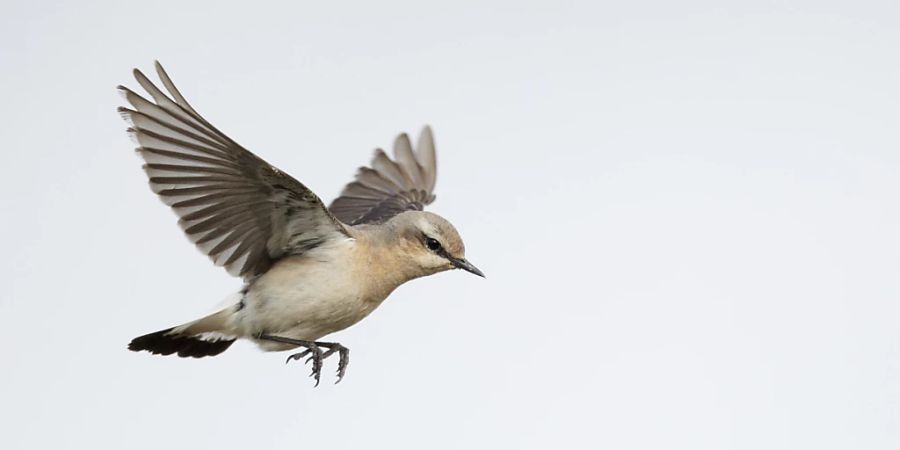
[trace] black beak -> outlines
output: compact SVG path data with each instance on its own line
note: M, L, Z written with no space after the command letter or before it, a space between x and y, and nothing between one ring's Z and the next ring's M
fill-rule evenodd
M483 272L466 260L462 259L451 258L450 260L453 265L457 268L464 270L481 277L486 278Z

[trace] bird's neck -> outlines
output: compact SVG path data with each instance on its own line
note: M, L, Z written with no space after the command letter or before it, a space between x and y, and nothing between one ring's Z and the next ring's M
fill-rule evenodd
M391 292L402 284L413 279L426 275L411 259L407 250L404 246L407 245L404 240L398 238L393 231L386 225L364 227L353 231L356 242L356 264L363 278L372 289L387 296Z

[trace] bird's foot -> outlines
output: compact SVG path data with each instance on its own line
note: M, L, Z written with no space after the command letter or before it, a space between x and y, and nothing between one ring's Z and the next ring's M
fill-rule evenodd
M310 376L314 378L316 382L314 386L318 386L323 365L324 360L335 353L339 353L339 359L336 384L340 382L345 374L349 361L349 349L338 343L318 342L293 339L276 336L261 334L258 339L267 340L305 347L305 350L288 356L286 363L292 360L300 360L305 357L307 358L304 364L312 362L312 370ZM324 352L322 348L328 349Z
M308 359L303 363L305 364L312 362L312 370L310 376L315 378L315 386L319 385L321 372L324 358L322 349L314 342L310 342L304 346L306 346L306 350L290 355L287 359L285 363L288 363L292 360L299 360L309 355Z
M342 379L346 372L347 367L349 363L349 348L346 347L338 343L333 343L317 342L318 346L328 348L328 349L322 356L323 359L335 353L339 353L339 359L337 371L337 379L334 384L339 383Z

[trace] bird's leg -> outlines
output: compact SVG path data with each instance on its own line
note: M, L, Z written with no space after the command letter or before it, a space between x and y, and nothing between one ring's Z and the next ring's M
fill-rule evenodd
M340 381L344 375L349 361L349 349L337 343L318 342L295 339L272 335L264 334L259 334L258 339L266 340L293 345L307 348L304 351L288 356L286 363L292 360L299 360L309 355L306 362L312 361L312 371L311 375L316 381L316 387L319 384L321 371L324 359L336 352L340 354L340 359L338 367L338 379L336 383ZM321 348L325 348L329 350L323 352Z

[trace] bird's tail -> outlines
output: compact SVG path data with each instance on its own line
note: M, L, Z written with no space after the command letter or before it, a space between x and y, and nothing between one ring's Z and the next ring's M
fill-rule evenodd
M237 337L224 334L222 330L227 330L228 322L233 313L233 308L227 308L216 313L186 324L137 337L130 342L128 349L132 351L148 351L154 354L169 355L176 353L180 357L191 357L198 358L217 355L228 349L234 342Z

